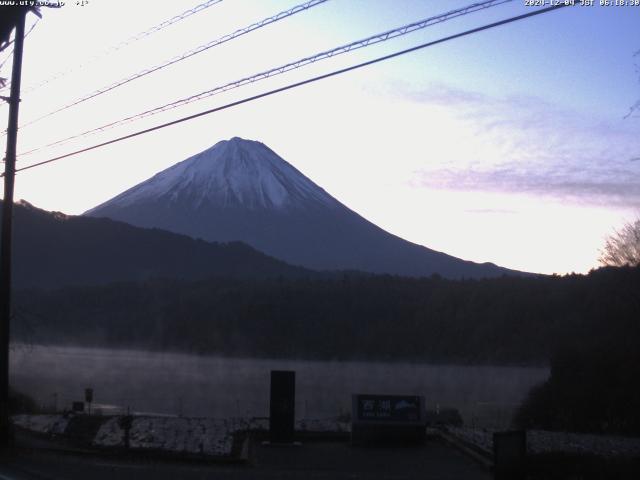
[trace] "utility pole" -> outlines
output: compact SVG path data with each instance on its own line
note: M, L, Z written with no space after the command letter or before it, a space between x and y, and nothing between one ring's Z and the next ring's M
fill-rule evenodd
M0 257L0 449L9 446L12 442L12 435L8 404L9 390L9 351L11 308L11 252L15 167L17 144L18 118L22 61L25 29L25 20L28 10L24 9L16 18L11 90L9 101L9 117L7 133L7 145L5 161L4 188L4 196L2 214Z

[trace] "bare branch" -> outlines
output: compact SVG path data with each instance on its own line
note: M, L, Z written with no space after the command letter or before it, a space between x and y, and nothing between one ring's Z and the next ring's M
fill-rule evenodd
M636 266L640 265L640 217L633 222L625 224L620 230L617 230L607 238L599 259L600 263L605 266Z

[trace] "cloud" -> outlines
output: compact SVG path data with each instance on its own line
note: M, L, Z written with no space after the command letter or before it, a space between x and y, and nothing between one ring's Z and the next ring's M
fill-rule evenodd
M505 167L498 170L483 171L438 170L429 172L419 171L411 183L414 186L424 186L454 190L476 190L551 196L577 203L584 203L596 205L638 208L640 204L640 186L637 174L628 178L613 175L609 178L585 178L572 172L564 172L554 171L546 173L541 171L526 172L516 168L510 169Z
M519 213L515 210L507 209L505 209L481 208L483 209L469 209L465 210L466 213L483 214L515 214Z
M467 136L459 140L486 146L444 163L433 163L415 171L410 184L415 187L423 187L453 190L475 190L548 196L575 203L632 208L640 207L640 162L634 161L640 152L640 125L632 120L599 118L595 116L560 108L533 96L514 96L501 98L437 85L422 92L404 90L402 95L410 101L451 111L466 126Z

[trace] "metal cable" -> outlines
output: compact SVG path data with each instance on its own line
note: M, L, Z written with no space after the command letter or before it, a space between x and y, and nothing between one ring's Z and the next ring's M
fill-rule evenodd
M37 18L35 22L34 22L26 33L24 37L25 40L34 29L39 22L41 18ZM1 70L9 59L10 58L12 58L13 52L13 47L12 50L8 53L6 58L0 63L0 70ZM9 87L10 83L11 82L7 82L6 84L2 86L2 89Z
M386 41L464 15L512 1L514 0L490 0L471 5L377 34L360 40L309 56L293 62L231 82L191 96L171 102L166 104L83 132L21 153L20 156L28 155L46 148L63 144L81 137L98 133L141 119L166 111L249 84L291 71L322 60L334 57L338 55Z
M42 81L23 90L23 93L29 93L38 89L86 66L91 64L133 43L149 36L165 28L219 3L224 0L209 0L203 3L185 11L150 28L144 31L134 35L108 48L101 53L95 55L84 62L68 70L61 71Z
M13 49L10 49L12 50L8 53L6 58L0 62L0 70L3 68L7 61L11 58L13 53Z
M16 169L16 172L23 171L54 162L109 145L181 123L237 106L302 86L368 66L452 40L525 19L573 5L569 3L564 3L556 5L513 17L445 37L361 63L337 70L278 88L207 110L116 138L88 147Z
M130 82L165 68L202 52L251 32L258 29L326 2L327 0L309 0L306 2L255 23L197 47L171 59L153 67L141 71L99 89L57 109L50 112L22 125L21 128L31 125L51 116L115 89Z

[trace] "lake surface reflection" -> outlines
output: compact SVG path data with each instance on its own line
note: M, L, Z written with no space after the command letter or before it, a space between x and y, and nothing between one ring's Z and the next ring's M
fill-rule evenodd
M231 358L170 353L152 353L140 351L71 347L13 345L11 353L11 382L16 389L32 396L41 404L49 408L69 409L73 400L83 400L85 387L93 388L96 407L105 411L108 405L143 413L220 417L266 417L269 410L269 383L271 370L296 370L296 417L301 418L328 418L351 411L351 393L408 394L425 396L427 408L450 407L459 409L467 425L507 428L512 414L532 387L544 381L550 375L547 368L442 365L403 363L307 361Z

